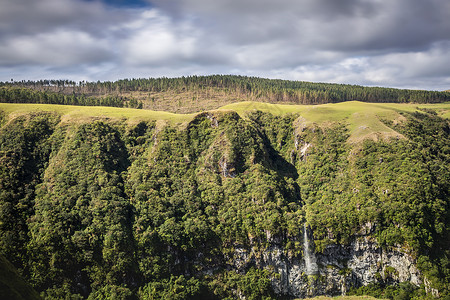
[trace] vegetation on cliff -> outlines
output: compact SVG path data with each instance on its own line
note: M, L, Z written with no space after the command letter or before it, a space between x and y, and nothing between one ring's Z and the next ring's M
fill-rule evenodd
M200 113L188 122L178 125L151 120L130 120L118 118L66 119L54 112L34 112L23 114L1 114L0 138L0 251L41 295L48 299L73 298L171 299L236 298L239 294L250 300L275 297L271 285L272 271L254 266L237 273L232 266L236 246L252 249L255 255L261 255L266 247L278 242L290 254L302 257L302 228L305 221L311 226L318 252L330 244L348 244L362 230L384 247L399 247L412 254L431 287L439 291L441 297L448 297L450 277L450 233L449 196L450 134L449 121L436 115L434 111L402 112L402 119L385 119L383 124L397 134L394 138L366 139L357 143L349 142L353 129L341 122L316 123L306 120L299 114L271 114L255 110L241 115L230 110ZM380 278L378 283L381 287L389 283ZM415 290L409 296L419 295ZM389 295L400 297L398 292Z
M2 255L0 255L0 294L2 299L15 300L36 300L41 299L38 294L19 274L14 266Z

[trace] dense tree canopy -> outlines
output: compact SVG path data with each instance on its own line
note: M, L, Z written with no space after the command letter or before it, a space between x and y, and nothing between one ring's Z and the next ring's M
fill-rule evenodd
M244 119L234 112L208 112L200 114L182 128L150 122L133 122L104 120L77 123L61 122L56 114L40 113L18 116L0 124L0 251L41 294L49 299L72 298L103 299L113 297L124 299L165 299L232 298L243 295L250 299L274 298L271 285L272 271L254 266L235 271L230 263L237 247L252 249L256 256L276 242L291 255L302 257L301 232L304 222L310 223L318 252L330 244L349 244L357 232L371 224L372 236L384 247L401 247L415 254L421 270L445 298L448 293L450 263L449 236L450 129L449 121L425 111L406 115L407 121L397 125L386 123L407 138L384 141L367 141L354 147L347 143L348 133L344 124L304 125L298 115L274 116L268 113L252 112Z

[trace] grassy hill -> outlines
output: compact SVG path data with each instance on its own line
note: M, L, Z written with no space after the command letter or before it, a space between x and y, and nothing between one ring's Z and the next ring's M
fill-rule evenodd
M402 135L391 128L385 125L383 121L400 122L404 119L402 113L426 109L436 112L440 117L450 118L450 103L426 104L367 103L352 101L333 104L311 105L299 105L277 104L247 101L222 106L217 110L222 111L232 110L244 117L250 112L257 110L270 113L274 115L298 114L305 125L314 123L324 127L333 122L346 124L350 132L348 142L353 143L368 139L377 140L395 137L402 138ZM97 117L116 119L126 119L130 122L134 122L154 120L163 120L172 123L178 123L182 124L191 121L197 113L185 114L178 114L160 111L107 107L95 107L41 104L14 104L0 103L0 110L11 116L39 111L52 111L61 115L63 121L78 122L89 121Z
M124 108L93 106L79 106L65 105L43 104L18 104L0 103L0 110L4 111L6 114L14 116L26 113L43 111L54 112L62 116L63 121L79 122L88 121L92 121L92 118L107 118L119 120L120 119L127 119L131 121L165 120L175 123L181 123L187 121L192 120L195 114L178 114L167 112Z

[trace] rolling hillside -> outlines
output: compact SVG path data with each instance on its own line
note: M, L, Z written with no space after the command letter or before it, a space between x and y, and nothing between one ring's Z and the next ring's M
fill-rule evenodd
M450 101L450 93L434 91L400 89L377 87L367 87L355 85L322 83L268 79L253 77L226 75L213 75L209 76L194 76L174 78L125 79L112 82L76 82L65 80L51 80L8 82L0 83L0 102L19 103L32 103L101 106L130 107L178 113L194 113L200 111L217 109L228 104L246 101L252 101L279 104L320 104L356 101L375 103L440 103Z
M366 103L354 101L334 104L314 105L297 105L275 104L256 102L240 102L222 106L217 110L224 111L230 110L235 111L243 117L248 113L257 110L277 115L296 114L302 118L306 124L317 124L321 126L335 122L342 123L348 128L350 133L348 141L352 143L368 139L377 140L403 136L390 127L386 126L385 121L400 123L405 118L400 114L424 110L431 110L441 117L450 118L450 103L432 104L405 104L383 103ZM69 122L85 122L97 118L126 119L130 122L157 120L181 124L191 121L197 114L177 114L159 111L141 110L124 108L88 107L64 105L24 104L0 104L0 109L6 113L14 115L38 111L53 111L62 115L62 120Z

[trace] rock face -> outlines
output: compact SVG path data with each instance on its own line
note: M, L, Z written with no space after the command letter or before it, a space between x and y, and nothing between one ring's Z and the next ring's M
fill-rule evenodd
M376 282L397 283L407 281L419 286L422 282L421 275L416 267L412 257L398 249L384 250L367 237L359 237L348 246L336 245L330 245L321 253L313 253L314 259L308 258L305 250L303 255L291 255L280 246L274 243L259 255L252 250L248 250L244 248L235 248L234 257L228 260L237 271L242 270L246 267L251 265L272 270L277 274L273 280L273 288L277 294L303 298L321 295L344 295L351 287L358 287ZM311 263L311 259L317 263L317 269L307 267L307 262ZM309 241L310 246L313 241Z

